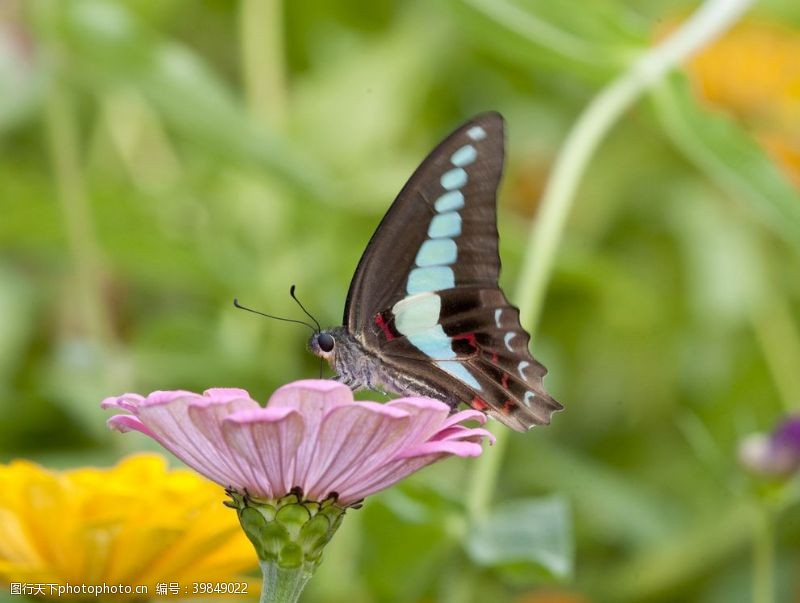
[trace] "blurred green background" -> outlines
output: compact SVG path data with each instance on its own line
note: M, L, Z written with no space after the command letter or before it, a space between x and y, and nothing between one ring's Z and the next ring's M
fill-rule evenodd
M3 0L0 14L0 461L26 457L53 467L109 464L125 453L151 446L143 437L109 435L99 400L120 392L238 386L262 401L281 383L316 375L317 362L305 349L306 330L235 311L232 298L268 312L296 318L289 285L323 324L339 324L349 280L366 242L404 181L437 140L477 111L498 110L507 118L507 168L498 203L504 286L512 299L531 220L558 149L583 107L612 78L697 6L690 2L597 0L579 4L540 0L350 1L205 0L49 1ZM534 555L512 560L483 555L480 541L463 548L463 499L475 462L447 461L351 512L305 598L309 601L750 601L754 535L762 509L771 517L777 601L800 601L800 509L781 484L763 484L738 468L736 447L743 436L768 429L800 403L800 4L792 0L761 2L732 33L626 113L600 148L578 190L532 349L550 371L546 386L566 407L550 427L511 436L494 501L546 497L569 540L555 559Z

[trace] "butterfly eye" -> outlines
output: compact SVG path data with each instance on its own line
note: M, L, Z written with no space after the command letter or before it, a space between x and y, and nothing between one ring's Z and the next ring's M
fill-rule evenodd
M332 351L335 345L335 341L333 337L327 333L320 333L317 338L317 342L319 347L322 351L327 353Z

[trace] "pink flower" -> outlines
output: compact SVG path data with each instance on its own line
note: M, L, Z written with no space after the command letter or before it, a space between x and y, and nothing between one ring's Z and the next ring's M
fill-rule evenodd
M385 404L355 401L348 387L329 380L306 380L284 385L272 395L266 407L262 407L242 389L210 389L201 395L184 391L157 391L145 397L133 393L105 399L101 405L126 411L109 418L109 426L122 432L136 430L150 436L196 471L224 487L259 498L276 499L299 487L307 500L324 500L335 492L339 506L349 505L387 487L430 463L448 456L474 457L480 455L482 438L493 438L486 429L461 425L466 420L486 421L482 413L468 409L450 416L447 404L427 398L402 398Z

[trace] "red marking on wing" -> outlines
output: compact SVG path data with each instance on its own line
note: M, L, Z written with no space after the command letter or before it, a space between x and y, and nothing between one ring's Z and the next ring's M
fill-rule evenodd
M387 342L393 340L396 336L391 329L389 325L385 319L382 313L378 313L375 317L375 323L381 330L386 338Z
M474 409L480 411L485 411L488 407L488 405L482 398L475 396L470 403L470 406Z
M517 406L516 402L508 398L503 404L501 410L503 414L510 414Z
M474 332L467 333L453 337L453 340L463 340L467 342L474 350L478 350L479 346Z

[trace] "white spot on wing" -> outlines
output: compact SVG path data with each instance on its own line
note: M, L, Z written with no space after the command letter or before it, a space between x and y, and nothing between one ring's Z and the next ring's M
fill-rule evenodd
M535 394L534 393L530 391L526 391L523 401L526 406L531 406L531 404L535 396Z
M504 337L505 348L506 347L510 352L514 352L510 345L511 340L516 336L516 334L512 332L507 332Z
M520 375L523 380L527 379L526 378L524 371L530 364L529 362L523 360L519 363L517 368Z
M480 126L474 126L468 130L467 134L471 139L476 141L485 139L487 134L485 130Z
M499 308L495 310L494 318L497 329L498 328L502 327L501 326L500 320L502 312L502 309Z

